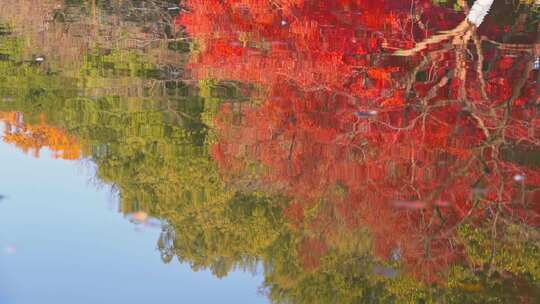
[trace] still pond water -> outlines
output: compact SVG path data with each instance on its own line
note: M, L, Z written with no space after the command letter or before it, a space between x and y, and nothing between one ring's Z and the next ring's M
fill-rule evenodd
M421 0L191 0L173 1L87 0L0 0L0 304L68 303L540 303L540 3L536 0L495 1Z

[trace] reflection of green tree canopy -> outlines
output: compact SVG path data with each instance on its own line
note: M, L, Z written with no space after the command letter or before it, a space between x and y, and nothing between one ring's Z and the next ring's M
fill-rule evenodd
M283 219L280 215L279 200L273 200L256 194L250 195L238 194L209 201L187 198L184 203L176 204L174 208L168 209L166 218L170 226L162 234L159 244L165 259L169 259L174 254L183 262L189 262L194 269L210 268L215 275L222 277L235 268L254 270L258 262L267 254L268 248L275 244L284 230Z

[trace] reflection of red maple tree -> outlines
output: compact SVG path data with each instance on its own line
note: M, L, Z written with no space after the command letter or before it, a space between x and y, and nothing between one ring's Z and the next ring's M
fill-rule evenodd
M409 269L441 271L460 254L451 239L458 224L493 209L530 224L539 225L540 195L536 188L540 183L540 173L536 170L503 160L501 147L518 142L529 147L537 147L540 122L536 117L536 87L530 57L512 55L525 50L484 49L477 33L469 33L478 56L474 61L466 60L469 43L445 33L441 40L413 52L416 41L432 39L433 28L444 29L461 26L459 14L431 5L429 1L419 1L415 13L411 16L410 4L398 1L276 1L273 5L265 1L190 1L194 13L181 16L178 20L199 43L200 49L190 65L195 75L258 84L266 88L265 102L258 106L244 106L240 109L225 104L217 120L220 142L213 147L213 155L225 175L232 181L240 179L255 167L263 189L283 192L293 199L285 213L297 227L308 225L323 236L318 239L307 239L299 245L307 267L316 267L318 258L329 248L322 239L331 240L339 225L353 229L366 225L373 235L376 256L386 258L397 251ZM408 58L393 57L382 50L412 48ZM331 208L314 216L310 210L322 204ZM483 30L489 33L501 32L488 22ZM233 118L239 110L242 117L239 125ZM439 43L452 38L451 47ZM482 66L488 62L492 65L486 72Z
M271 190L281 191L293 198L292 206L286 211L292 222L303 222L305 208L309 209L322 200L333 203L339 221L351 228L367 225L374 235L376 251L380 257L387 257L393 249L400 248L410 265L442 258L445 266L454 250L450 248L449 234L440 230L454 225L472 213L474 192L481 192L483 202L499 202L509 214L519 215L530 224L537 224L540 205L531 205L527 211L516 204L522 192L527 195L526 201L538 203L538 192L523 192L522 187L540 185L540 174L535 170L502 161L491 146L484 147L483 134L476 126L475 121L460 113L462 109L455 107L443 107L423 117L411 112L409 121L419 118L424 121L411 128L402 111L390 111L379 114L377 118L360 119L353 114L355 109L346 102L336 102L327 91L308 93L286 82L275 86L266 103L257 107L247 107L242 110L243 119L240 125L231 127L233 109L224 106L219 118L220 142L214 148L213 154L225 174L234 179L240 179L253 162L261 164L260 177ZM329 213L323 213L312 222L313 228L323 233L331 233L336 220L327 218ZM425 244L430 241L430 259L425 259ZM526 176L526 180L515 182L514 176ZM424 209L422 212L396 208ZM429 239L438 234L441 238ZM440 261L433 265L441 266Z
M202 77L230 78L241 81L267 84L284 75L292 78L295 82L311 86L327 85L340 89L351 87L359 79L358 75L367 73L375 84L371 89L364 88L364 95L377 95L385 85L390 73L398 69L378 67L373 63L378 59L382 44L390 46L410 46L413 42L409 30L416 34L420 40L428 29L421 30L409 14L410 4L399 4L399 1L276 1L273 6L267 1L205 1L190 1L193 13L179 16L178 22L186 27L188 32L194 35L200 43L200 56L194 56L191 66L195 74ZM456 23L456 17L442 16L436 13L428 15L429 22L445 27ZM429 7L430 10L441 11L436 7ZM409 27L408 32L403 31L404 27Z

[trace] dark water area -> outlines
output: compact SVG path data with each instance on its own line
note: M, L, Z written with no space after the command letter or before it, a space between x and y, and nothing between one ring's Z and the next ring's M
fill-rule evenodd
M305 0L61 1L1 0L0 13L0 304L68 303L540 303L540 3L535 0L508 1L488 0L467 1Z

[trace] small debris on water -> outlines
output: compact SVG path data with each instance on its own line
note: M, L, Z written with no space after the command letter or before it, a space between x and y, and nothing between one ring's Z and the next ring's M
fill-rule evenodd
M486 188L477 186L478 187L473 187L472 189L472 193L478 195L483 195L487 193L487 189Z
M420 201L395 201L394 203L393 201L393 206L397 208L412 209L423 209L427 208L428 204L426 202Z
M373 273L376 275L382 276L388 278L395 278L399 275L399 271L397 269L389 267L377 265L375 265L372 269Z
M393 249L392 250L390 254L390 260L394 262L398 261L400 260L402 255L401 248L397 247Z
M433 202L433 205L439 207L450 207L450 202L442 200L435 200L437 201Z
M361 111L355 112L355 115L360 118L368 118L373 117L377 115L378 115L378 111L374 110L370 110L368 111Z
M480 284L476 283L471 283L469 284L463 284L461 285L461 289L465 290L469 292L479 292L483 290L483 288Z
M4 251L5 254L12 255L16 253L17 251L17 247L15 245L11 244L6 246L5 246L3 251Z
M136 221L143 222L145 222L148 218L148 214L146 212L140 211L138 212L134 212L136 213L131 214L131 218Z
M442 207L450 207L450 202L442 200L436 200L432 202L430 202L415 200L417 201L396 201L392 203L394 207L399 208L416 210L425 209L431 206Z
M517 174L513 176L513 180L516 182L521 182L525 180L525 176L521 174Z

